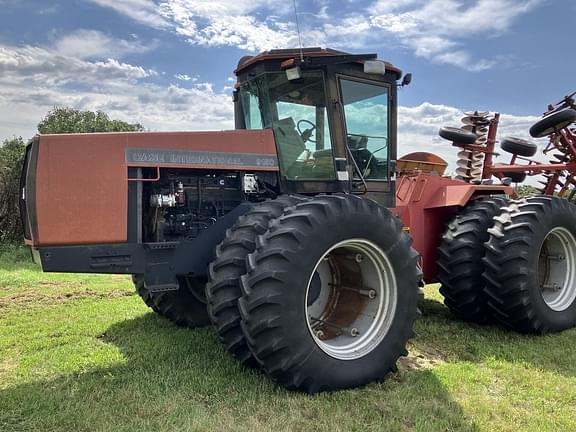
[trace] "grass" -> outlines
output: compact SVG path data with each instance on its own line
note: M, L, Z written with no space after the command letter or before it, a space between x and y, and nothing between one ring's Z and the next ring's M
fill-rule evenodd
M410 343L410 356L401 361L400 372L381 383L354 390L311 396L283 390L261 373L241 367L224 352L211 329L182 330L152 313L135 294L128 277L41 273L37 267L26 261L21 248L1 247L0 252L0 431L383 431L576 431L576 336L576 330L541 337L523 336L494 327L471 326L451 319L434 286L427 287L422 319L417 323L417 338Z

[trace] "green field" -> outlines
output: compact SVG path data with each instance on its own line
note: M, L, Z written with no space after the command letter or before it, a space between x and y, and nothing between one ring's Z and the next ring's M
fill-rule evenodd
M542 337L523 336L493 327L472 326L452 320L433 285L427 288L423 306L424 316L417 324L417 338L411 342L409 358L402 359L399 372L384 382L356 390L311 396L283 390L261 373L241 367L225 353L210 328L191 330L178 328L152 313L133 292L129 278L119 276L69 275L43 274L25 259L22 249L4 247L0 253L0 431L342 431L576 431L576 330Z

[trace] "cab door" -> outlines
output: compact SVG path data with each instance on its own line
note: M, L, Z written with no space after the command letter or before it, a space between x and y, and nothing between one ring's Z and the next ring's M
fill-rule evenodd
M352 176L353 190L365 190L370 197L389 207L394 207L394 193L396 146L396 129L395 108L392 103L395 96L395 87L392 83L371 81L349 75L338 75L337 79L341 106L341 113L348 153L348 159L352 169Z

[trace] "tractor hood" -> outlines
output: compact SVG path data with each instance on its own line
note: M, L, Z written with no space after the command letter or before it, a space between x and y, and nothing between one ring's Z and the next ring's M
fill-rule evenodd
M154 173L158 173L163 168L176 168L250 171L279 171L274 138L272 130L236 130L215 132L166 132L39 135L31 142L28 148L22 180L22 194L21 199L22 217L26 232L26 242L34 246L84 244L120 243L127 241L128 205L128 184L154 180ZM147 168L145 178L138 178L138 168Z

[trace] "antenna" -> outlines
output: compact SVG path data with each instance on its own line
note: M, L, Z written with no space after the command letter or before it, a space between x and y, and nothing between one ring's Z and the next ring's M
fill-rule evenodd
M296 0L293 0L293 4L294 8L295 16L299 42L300 52L301 61L303 62L304 61L302 44L301 35L299 24L299 20L296 2Z

